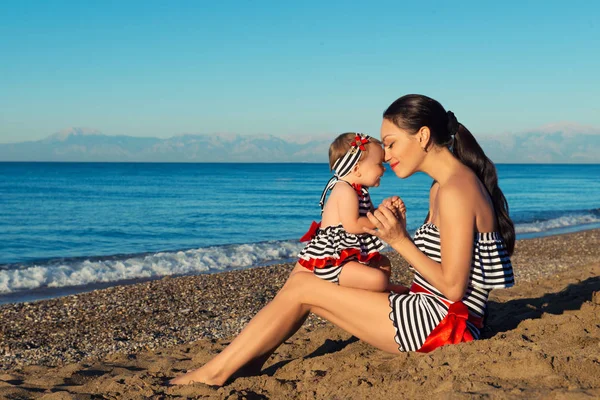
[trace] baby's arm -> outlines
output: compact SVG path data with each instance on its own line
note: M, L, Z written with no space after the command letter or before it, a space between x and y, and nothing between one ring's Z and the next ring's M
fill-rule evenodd
M370 222L368 218L359 216L359 200L356 192L350 185L336 185L332 192L331 196L336 203L340 221L347 232L353 234L364 234L363 227L374 229L374 225Z

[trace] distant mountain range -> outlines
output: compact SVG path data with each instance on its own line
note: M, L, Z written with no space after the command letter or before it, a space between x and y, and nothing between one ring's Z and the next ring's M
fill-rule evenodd
M80 128L70 128L50 136L42 140L8 144L0 144L0 161L58 161L81 162L311 162L327 162L328 148L331 138L295 140L268 135L202 134L174 136L166 139L148 137L110 136L95 130ZM476 137L486 153L495 163L600 163L600 130L571 124L547 125L531 132Z

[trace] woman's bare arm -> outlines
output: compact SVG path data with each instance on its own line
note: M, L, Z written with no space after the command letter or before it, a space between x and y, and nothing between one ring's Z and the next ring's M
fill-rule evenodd
M459 184L451 184L437 190L442 260L441 264L434 261L421 252L411 240L406 231L406 220L399 219L387 207L381 207L369 216L377 230L366 229L366 231L379 237L390 245L430 283L439 290L451 301L458 301L462 299L467 288L474 240L474 219L472 199Z

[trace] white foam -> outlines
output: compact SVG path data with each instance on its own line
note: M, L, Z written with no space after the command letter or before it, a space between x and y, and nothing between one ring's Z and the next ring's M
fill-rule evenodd
M101 259L52 260L44 263L23 265L11 265L9 269L0 269L0 295L46 287L55 288L79 286L97 283L105 283L148 278L154 278L171 275L184 275L238 269L267 264L274 261L294 259L305 244L295 241L272 241L259 243L218 246L181 251L159 253L126 257L108 257ZM520 223L515 226L516 233L533 233L586 224L600 223L600 215L591 214L567 215L552 219L527 223Z
M526 233L543 232L555 229L588 224L600 222L600 218L598 216L591 214L586 214L582 215L567 215L552 219L527 223L521 223L515 225L515 233Z
M273 241L260 243L219 246L173 252L163 252L147 255L141 255L124 258L96 260L82 259L71 261L51 261L41 264L15 266L9 270L0 270L0 294L7 294L19 291L48 287L54 288L76 286L102 282L115 282L134 279L160 277L170 275L182 275L242 268L265 264L269 262L295 258L304 245L294 241Z

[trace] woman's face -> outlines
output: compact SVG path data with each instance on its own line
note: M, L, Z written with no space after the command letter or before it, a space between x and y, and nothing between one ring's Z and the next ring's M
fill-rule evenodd
M399 178L406 178L419 170L419 167L426 153L418 142L418 135L411 135L398 127L391 121L384 119L381 126L381 138L384 148L384 159Z

